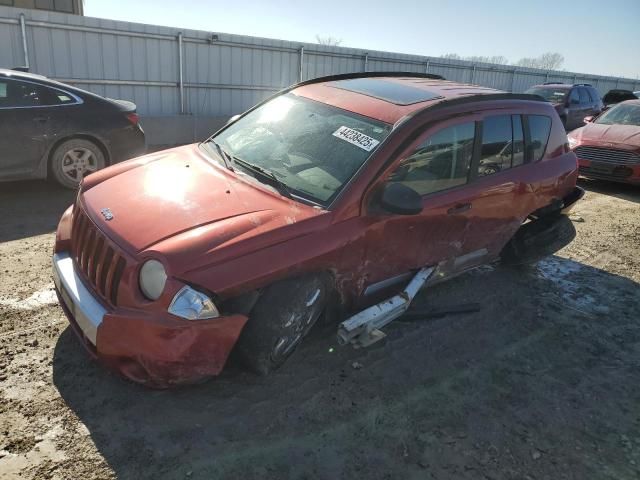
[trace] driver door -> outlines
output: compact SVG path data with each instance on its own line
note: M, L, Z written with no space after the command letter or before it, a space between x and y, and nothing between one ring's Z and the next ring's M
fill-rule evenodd
M471 168L476 141L477 124L474 117L466 116L464 121L456 120L440 123L426 131L402 155L385 181L402 183L421 194L423 211L416 215L400 215L381 212L371 212L368 217L369 225L367 229L365 259L367 264L362 294L363 303L370 303L382 296L405 285L412 272L424 266L441 264L443 273L455 269L456 259L462 258L465 253L465 236L474 195L469 186ZM378 189L384 184L384 179L377 185Z

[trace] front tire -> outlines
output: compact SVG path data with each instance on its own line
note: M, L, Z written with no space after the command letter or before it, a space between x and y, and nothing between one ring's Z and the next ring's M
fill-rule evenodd
M236 346L236 350L242 362L250 369L258 374L265 375L281 366L295 350L325 310L328 294L328 281L323 275L293 278L279 282L265 289L249 315L249 321L245 327Z
M51 157L51 172L54 179L61 185L66 188L75 189L84 177L105 167L106 163L104 155L101 149L94 143L88 140L75 138L65 141L56 148Z

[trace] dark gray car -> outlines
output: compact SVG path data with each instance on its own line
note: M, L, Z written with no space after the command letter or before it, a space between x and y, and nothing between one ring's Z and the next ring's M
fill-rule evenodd
M584 117L598 115L603 110L604 106L601 96L595 88L589 84L574 84L554 83L550 82L542 85L538 85L530 88L525 93L533 94L541 96L554 105L567 131L584 126Z
M0 69L0 181L51 177L65 187L74 188L86 175L106 166L142 154L146 150L144 133L139 124L135 104L124 101L107 99L98 95L51 80L45 77L11 70Z

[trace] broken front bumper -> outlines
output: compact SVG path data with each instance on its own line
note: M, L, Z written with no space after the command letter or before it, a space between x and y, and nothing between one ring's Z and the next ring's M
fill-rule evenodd
M58 252L53 256L53 277L60 303L74 329L92 356L131 380L161 389L176 384L193 383L220 373L247 320L245 315L230 315L209 320L189 321L177 318L165 312L153 313L124 308L109 309L96 299L77 272L72 258L67 252Z

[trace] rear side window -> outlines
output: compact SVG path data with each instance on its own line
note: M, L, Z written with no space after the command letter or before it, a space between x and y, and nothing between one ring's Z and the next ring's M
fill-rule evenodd
M423 195L433 193L466 184L468 180L470 167L472 159L475 134L475 122L470 122L441 129L423 142L410 156L405 159L391 176L390 181L403 183Z
M587 88L578 88L579 92L580 102L582 104L587 104L591 103L591 99L586 89Z
M478 176L485 176L520 165L524 164L524 137L521 115L501 115L484 118L482 132L482 143L478 167Z
M0 108L18 108L59 105L76 103L77 101L73 96L63 91L46 87L38 84L13 80L0 80Z
M580 96L577 88L573 88L571 92L569 98L569 103L572 104L579 104L580 102Z
M529 130L530 143L528 145L528 150L530 161L537 161L541 159L545 152L549 138L551 126L551 118L546 116L538 115L527 115Z
M4 80L0 80L0 107L28 107L41 105L42 97L44 96L41 88L34 84L26 82Z

